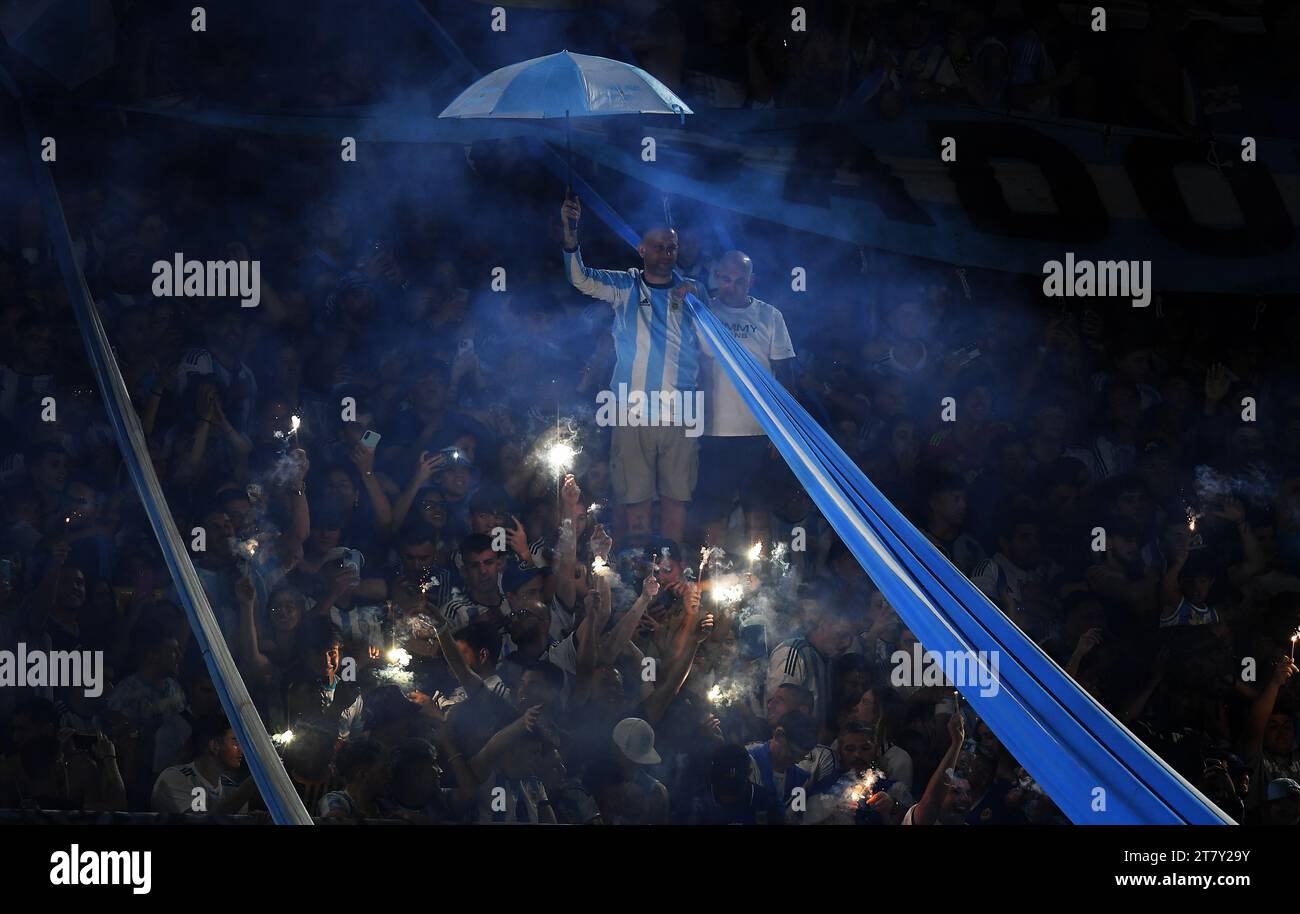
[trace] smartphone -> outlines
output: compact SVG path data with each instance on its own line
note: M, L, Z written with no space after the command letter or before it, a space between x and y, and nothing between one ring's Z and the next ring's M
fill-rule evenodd
M72 736L72 742L75 748L80 752L90 754L97 740L97 736L95 732L79 731L75 731Z
M364 561L363 555L357 550L349 548L345 550L343 557L340 560L340 567L346 569L350 569L359 573Z
M380 434L371 430L366 430L361 439L361 443L366 447L372 450L376 448L381 438Z

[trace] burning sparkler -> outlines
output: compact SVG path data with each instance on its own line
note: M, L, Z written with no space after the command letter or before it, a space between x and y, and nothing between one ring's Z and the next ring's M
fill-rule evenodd
M556 442L547 449L545 459L554 474L558 477L562 476L572 465L577 452L571 445L563 442Z
M406 668L412 663L412 656L405 648L395 647L387 651L384 655L387 665L375 670L375 675L378 680L398 685L404 693L410 690L414 683L414 672Z
M386 659L389 664L395 666L405 668L411 663L412 657L410 653L405 649L400 647L395 647L386 653Z
M729 606L737 603L744 597L744 587L740 579L731 574L723 578L715 579L711 591L715 602L720 605Z
M718 682L709 688L706 694L706 699L712 704L719 707L727 707L741 700L743 696L743 688L740 683L733 681L729 682Z
M604 557L596 555L591 564L591 570L594 575L600 576L611 573L609 567L608 563Z
M855 804L872 796L874 786L880 778L882 773L874 768L870 768L861 774L849 789L849 797Z
M286 729L284 732L271 735L271 740L275 745L283 747L288 745L295 738L292 729Z
M1293 663L1295 659L1295 648L1297 640L1300 639L1300 629L1298 629L1291 635L1291 648L1290 657Z
M725 555L725 551L716 545L711 547L700 547L701 559L697 581L703 581L704 575L708 566Z

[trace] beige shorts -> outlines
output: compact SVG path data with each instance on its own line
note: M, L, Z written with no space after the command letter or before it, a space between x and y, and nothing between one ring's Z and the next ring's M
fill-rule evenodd
M652 500L657 491L660 497L685 502L690 501L697 482L700 437L688 437L684 426L617 426L612 431L611 472L615 495L622 504L636 504Z

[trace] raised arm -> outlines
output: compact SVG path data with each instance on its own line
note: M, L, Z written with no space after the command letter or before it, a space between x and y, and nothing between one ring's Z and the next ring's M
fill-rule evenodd
M250 575L246 573L238 579L235 585L235 592L239 608L240 616L238 639L240 667L247 675L251 673L256 682L265 683L270 682L273 674L273 667L269 660L260 650L255 614L257 601L256 590Z
M630 289L634 283L631 274L626 271L598 270L586 267L582 261L578 246L577 226L581 216L581 204L577 197L571 197L563 204L561 213L564 230L564 257L567 277L574 287L585 294L612 304L617 301L620 290Z
M598 665L606 665L612 663L623 651L634 636L646 610L657 595L660 589L660 583L655 575L649 573L644 580L641 594L631 607L626 611L613 628L604 638L600 646Z
M700 615L700 589L695 585L689 585L690 590L685 600L685 610L680 617L671 641L669 668L645 704L647 722L654 724L660 720L688 677L700 644L712 633L713 619L711 614Z
M1264 735L1268 719L1273 712L1278 694L1281 688L1297 671L1296 664L1286 655L1282 655L1276 665L1269 683L1253 704L1248 715L1243 735L1239 747L1243 755L1257 756L1262 750Z
M936 821L948 789L947 770L954 767L965 739L965 720L959 712L951 716L948 723L948 731L950 735L950 746L930 779L925 791L913 814L913 825L931 825Z
M386 532L391 528L393 514L391 505L387 496L380 485L374 470L375 450L359 442L353 448L350 457L351 462L356 466L361 478L363 488L373 508L373 520L375 529L380 532Z
M425 610L435 621L435 634L444 659L453 675L471 698L484 687L482 678L467 666L455 643L451 625L442 613L441 608L425 602Z
M447 459L446 455L439 452L432 453L422 450L417 460L415 470L392 507L390 531L393 535L397 534L404 524L417 493L439 470Z
M543 710L543 705L535 705L526 710L517 720L496 732L470 762L469 766L476 781L481 782L496 768L498 761L515 742L534 730Z
M1161 596L1160 602L1162 612L1169 613L1175 610L1182 600L1182 593L1179 582L1179 578L1189 556L1188 546L1183 545L1173 557L1162 579L1160 592Z
M577 632L578 643L577 672L577 692L582 698L586 696L596 667L601 636L612 612L612 589L610 579L610 571L595 576L593 588L587 594L586 611Z

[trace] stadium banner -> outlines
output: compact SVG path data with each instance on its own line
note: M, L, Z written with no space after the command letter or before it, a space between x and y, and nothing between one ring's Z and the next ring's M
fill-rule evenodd
M1149 260L1156 289L1210 292L1300 292L1300 141L1252 137L1255 161L1243 161L1243 137L1219 135L1213 143L1056 118L1008 115L970 106L915 106L893 122L867 112L821 112L802 109L701 110L682 127L670 119L575 121L572 146L583 157L670 194L859 245L956 264L1042 275L1045 263L1072 251L1077 260ZM956 161L940 158L947 137Z

